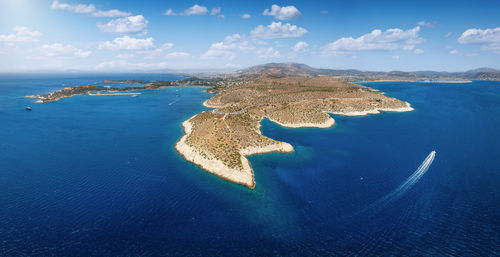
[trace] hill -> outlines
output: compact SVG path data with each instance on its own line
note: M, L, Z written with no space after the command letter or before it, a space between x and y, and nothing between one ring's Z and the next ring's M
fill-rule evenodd
M422 82L468 82L471 80L500 80L498 76L498 70L490 68L480 68L463 72L449 72L427 71L404 72L402 71L378 72L374 71L362 71L354 69L324 69L314 68L304 64L289 62L284 63L270 63L254 66L241 70L235 72L234 74L239 76L262 75L267 75L275 77L304 77L327 76L332 76L350 82L383 81L399 81Z

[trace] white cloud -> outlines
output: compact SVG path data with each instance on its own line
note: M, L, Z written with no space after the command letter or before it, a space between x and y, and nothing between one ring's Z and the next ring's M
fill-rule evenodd
M279 51L278 51L271 47L267 48L262 48L257 50L256 53L259 58L279 58L281 57Z
M449 33L445 34L445 38L449 38L453 33L451 32L447 32Z
M451 54L458 54L458 51L454 49L449 52Z
M301 41L299 41L299 42L295 44L292 48L293 51L296 52L306 52L308 49L309 44L305 42Z
M492 51L500 55L500 27L496 28L492 28L483 30L481 29L474 29L476 28L466 30L458 39L459 44L477 44L481 46L481 50Z
M201 6L196 4L191 7L190 7L183 12L182 15L190 16L193 15L203 15L208 13L208 11L207 7L203 6Z
M499 43L500 41L500 27L496 27L498 28L490 29L484 29L486 30L478 29L469 29L464 32L458 40L458 42L462 44L479 43Z
M164 43L164 44L160 46L153 49L144 50L136 52L139 54L143 54L144 55L144 59L154 59L159 57L162 56L163 52L169 50L173 48L174 44L172 43Z
M427 27L431 28L435 26L438 23L436 22L432 22L420 21L416 24L423 27Z
M196 4L192 6L183 11L184 12L177 13L171 8L167 9L163 14L163 15L170 16L174 16L179 15L183 16L202 15L209 13L209 9L207 7L198 5L199 4ZM214 16L216 15L220 18L224 18L224 14L220 14L221 10L221 8L212 8L210 12L210 15Z
M153 48L154 44L154 39L151 37L143 39L135 38L127 36L126 36L116 38L111 42L109 41L103 42L99 44L99 49L122 50L140 50L149 49Z
M54 0L51 6L52 9L58 9L65 10L77 13L84 13L89 14L95 12L96 10L95 6L91 4L87 5L83 4L73 4L63 3L59 3L59 0Z
M246 19L250 19L251 17L251 15L246 13L244 14L243 15L242 13L241 18Z
M414 52L416 54L420 54L424 53L424 50L420 49L415 49Z
M172 53L168 53L165 57L167 59L176 59L190 57L190 54L189 53L181 52L170 52Z
M16 26L13 28L14 34L10 34L4 35L0 34L0 42L10 43L25 42L34 42L39 41L38 39L42 34L41 32L35 31L32 30L26 27L20 26Z
M103 11L99 10L93 13L92 15L96 17L122 17L131 15L131 13L130 12L126 12L120 11L116 9L111 9L113 10Z
M392 58L393 59L397 60L400 59L400 56L396 55L393 55Z
M54 0L51 6L52 9L58 9L65 10L77 13L89 14L96 17L119 17L128 16L132 14L129 12L125 12L115 9L105 11L97 9L93 4L76 4L60 3L59 0Z
M231 59L235 58L235 54L231 50L236 50L245 52L249 52L255 49L255 46L245 39L239 34L232 34L234 35L227 36L224 40L220 42L214 43L210 46L209 50L202 55L201 58L206 59L204 58L223 57Z
M221 12L221 8L212 8L210 15L214 16L215 15L219 14Z
M343 54L355 51L380 50L396 50L400 49L407 50L413 50L417 44L423 43L423 39L419 37L420 26L405 31L397 28L393 29L389 29L383 32L377 29L372 31L372 32L356 38L350 37L339 39L325 46L324 51L325 54Z
M247 36L238 34L234 34L226 37L222 42L213 43L205 53L201 55L201 59L216 58L223 58L227 60L232 60L236 58L238 53L242 53L246 54L260 58L282 58L280 52L272 47L256 47L259 45L266 45L262 43Z
M260 25L253 29L250 33L252 37L259 38L267 39L284 38L294 38L301 37L309 32L305 29L289 23L282 24L281 22L273 22L267 26Z
M202 60L203 59L216 58L222 57L233 60L236 56L233 52L225 50L215 49L212 47L213 45L212 43L212 45L205 53L201 55Z
M99 24L97 25L100 30L104 32L123 34L134 34L145 35L147 32L147 27L149 23L144 17L143 15L139 15L135 16L131 16L122 18L115 19L110 21L106 24Z
M173 11L174 10L170 8L164 12L163 15L169 16L173 16L178 15Z
M170 50L172 47L173 49L174 44L172 43L164 43L164 44L157 48L157 50L163 51Z
M81 58L85 58L90 56L92 52L90 51L85 51L81 49L75 47L71 45L64 45L59 43L55 43L53 44L49 44L51 45L46 44L42 46L42 50L45 55L50 57L59 56L72 56Z
M294 6L287 6L281 7L275 4L273 4L271 8L271 10L267 9L265 9L262 15L272 16L276 19L281 20L290 20L297 19L301 17L301 12Z

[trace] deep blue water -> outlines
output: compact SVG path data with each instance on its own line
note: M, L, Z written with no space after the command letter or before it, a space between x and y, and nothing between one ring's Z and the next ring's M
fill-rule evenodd
M87 84L106 79L175 79L179 76L139 75L32 75L28 76L4 75L0 78L0 256L95 256L218 255L271 256L393 255L426 256L456 255L463 256L495 256L500 250L500 82L474 82L470 84L389 83L366 84L411 103L416 110L408 113L386 113L361 117L335 117L336 125L329 129L287 129L265 120L261 128L265 136L292 143L296 151L290 154L274 153L249 157L255 171L257 187L254 191L229 183L204 172L178 155L172 147L183 133L181 122L204 109L201 103L211 95L199 87L173 88L143 92L139 97L121 96L76 96L53 103L37 104L21 96L51 92L66 86ZM432 150L437 150L436 158L425 175L400 198L372 209L372 204L395 189L409 177ZM34 108L31 112L23 110L28 104Z

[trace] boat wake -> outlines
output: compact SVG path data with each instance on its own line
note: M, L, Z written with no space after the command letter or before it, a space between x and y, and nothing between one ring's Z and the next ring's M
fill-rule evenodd
M169 103L168 105L170 106L174 104L180 100L181 99L176 99L178 100L175 100Z
M415 185L427 171L434 160L436 152L432 151L425 159L412 175L406 179L403 183L394 190L389 193L378 200L374 202L365 208L361 213L363 213L369 210L375 209L379 209L383 208L392 202L400 198L410 189Z

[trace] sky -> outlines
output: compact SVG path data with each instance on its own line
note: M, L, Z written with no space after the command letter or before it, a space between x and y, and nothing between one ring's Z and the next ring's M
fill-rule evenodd
M0 0L0 72L56 72L77 71L94 72L213 71L236 70L254 65L272 62L297 62L320 68L353 69L380 71L400 70L405 71L429 70L442 71L462 71L483 67L500 68L500 0L452 1L386 1L336 0L324 1L160 1L96 0Z

